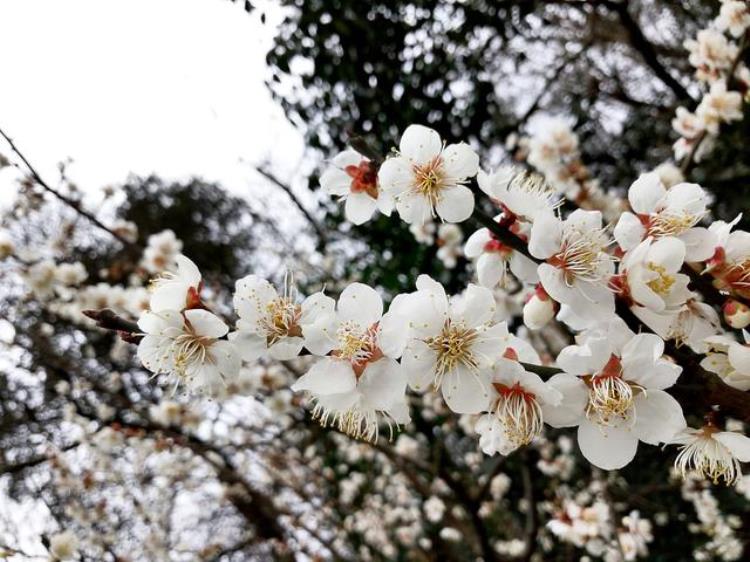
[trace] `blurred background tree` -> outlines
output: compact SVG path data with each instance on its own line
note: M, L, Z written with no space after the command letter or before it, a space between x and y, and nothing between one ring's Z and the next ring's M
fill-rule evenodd
M14 499L41 499L62 529L73 529L82 538L82 560L272 560L301 559L439 561L600 559L593 545L588 551L557 540L544 526L551 519L567 522L566 500L607 507L608 515L590 511L593 528L621 529L624 516L636 509L655 526L647 560L673 562L692 559L699 548L708 560L750 558L750 504L735 491L708 487L730 519L744 551L732 558L710 544L717 539L695 514L695 491L668 477L672 453L643 446L635 463L619 473L603 474L582 461L565 431L548 431L546 440L506 459L479 454L470 420L452 415L430 396L413 399L413 422L394 443L358 444L333 431L321 429L286 388L299 370L293 365L264 365L245 371L243 381L222 400L195 402L154 383L133 356L133 349L81 319L80 310L56 309L29 297L6 263L0 266L9 282L0 297L4 321L14 328L0 374L0 462ZM447 1L281 0L287 14L268 57L269 87L323 163L360 135L382 152L394 145L407 125L420 122L437 129L446 140L469 140L489 167L514 160L507 138L545 128L545 114L567 118L581 139L582 159L605 188L623 192L638 174L668 159L675 136L669 122L679 104L693 109L700 97L682 44L716 14L717 2L607 1ZM420 244L401 221L381 217L361 228L344 223L338 204L320 195L320 210L297 200L308 218L293 227L301 240L292 240L284 226L294 212L291 202L278 209L250 203L200 179L173 183L155 177L128 179L101 212L136 224L134 245L122 246L64 205L48 200L30 179L23 200L3 218L3 226L30 246L52 244L55 259L83 261L91 283L105 282L104 304L115 307L110 293L146 278L138 257L150 236L171 228L203 272L220 311L228 314L233 280L253 271L281 282L284 264L294 263L301 286L336 292L342 282L357 279L382 288L387 297L412 288L417 273L430 273L456 292L473 274L462 257L451 269L438 257L439 244ZM718 148L689 176L715 193L718 218L731 218L748 203L748 119L722 134ZM312 175L308 187L317 193L317 176Z

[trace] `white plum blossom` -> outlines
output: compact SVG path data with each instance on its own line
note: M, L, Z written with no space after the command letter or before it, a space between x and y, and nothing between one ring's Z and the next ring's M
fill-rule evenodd
M654 334L633 334L619 321L591 332L582 345L567 346L560 354L556 362L565 372L553 376L547 383L564 394L562 402L557 408L544 408L545 421L554 427L578 426L578 444L585 458L598 467L609 470L624 467L634 458L639 441L654 445L668 442L686 425L680 404L663 390L674 385L681 372L681 367L663 357L664 341Z
M68 530L63 532L57 533L51 536L49 542L49 548L54 560L63 561L71 560L78 556L79 541L76 535L72 531Z
M742 95L738 91L727 90L726 84L722 81L717 81L712 84L709 92L702 98L701 102L696 110L697 117L703 121L706 130L713 135L718 135L720 123L729 123L733 121L738 121L743 119L742 103L743 103Z
M156 234L149 236L147 240L147 246L144 252L141 264L149 273L156 274L162 272L171 265L175 258L182 250L183 245L172 230L165 230Z
M557 302L568 305L579 314L598 315L611 315L614 311L614 295L609 284L615 269L614 259L607 251L611 241L602 225L602 214L597 211L586 211L578 209L563 220L551 213L542 214L534 221L529 242L529 251L534 257L546 261L538 266L539 279L545 291Z
M705 228L697 226L707 213L708 195L699 185L690 183L678 184L667 190L656 173L650 172L640 176L629 188L628 197L633 213L623 212L614 230L614 236L622 250L628 251L634 248L646 238L650 236L656 239L669 236L678 238L686 245L686 261L695 262L707 260L713 255L716 243L715 236Z
M528 371L518 362L509 358L500 358L493 368L491 381L492 391L490 411L480 417L475 428L480 435L479 445L486 454L491 455L498 453L505 455L529 443L542 432L544 419L543 406L555 407L559 405L563 395L558 390L548 385L537 375ZM514 352L511 357L519 357Z
M704 353L707 349L706 338L715 335L720 329L720 318L715 309L707 304L690 297L683 306L675 310L666 309L661 312L655 312L647 308L637 306L632 309L636 316L653 331L665 340L674 340L677 346L686 345L698 353Z
M25 275L25 279L35 296L40 299L44 299L52 297L55 292L55 286L57 282L56 275L57 268L54 261L45 259L32 264L28 269Z
M699 80L712 81L721 76L721 72L728 70L737 56L739 48L722 33L716 29L708 28L699 31L695 39L685 40L685 48L690 51L689 60L690 64L697 69L696 75Z
M76 286L83 282L88 276L85 266L79 262L72 263L66 263L58 264L55 271L56 281L65 286Z
M503 212L496 220L500 220L513 232L519 235L525 235L523 225L518 223L531 223L541 213L553 210L559 206L560 198L544 181L543 177L536 174L527 174L511 166L505 166L491 173L487 173L482 170L478 171L477 182L481 190L500 206Z
M479 163L477 154L465 143L444 145L436 131L420 125L411 125L404 132L400 142L398 155L389 158L381 165L378 176L381 187L386 194L394 199L396 207L402 219L409 224L420 224L437 215L444 221L456 223L466 220L474 210L474 196L470 189L464 185L468 179L477 174Z
M741 230L731 231L741 218L741 214L731 222L716 221L708 228L716 237L716 246L713 254L707 265L707 269L715 278L715 282L720 288L730 290L743 298L750 298L750 233Z
M499 285L504 287L508 268L521 281L527 283L534 283L538 282L537 268L536 263L523 254L500 241L489 228L482 228L471 235L467 241L464 250L467 258L474 260L479 284L484 287L491 289ZM502 214L494 218L500 224L503 220Z
M634 304L658 312L681 309L691 294L688 288L690 278L686 275L679 273L684 261L686 251L684 243L679 239L672 237L664 237L655 241L651 238L646 239L625 255L621 263L621 277L624 283L623 294L632 300Z
M192 309L187 311L166 310L159 312L145 312L138 321L138 327L144 334L138 346L138 357L146 368L155 374L167 374L173 377L175 388L183 383L191 389L211 392L237 376L240 366L240 358L233 344L220 338L226 336L228 329L227 325L211 312L201 309Z
M714 20L716 27L719 31L728 32L734 37L738 38L742 36L750 25L750 13L746 2L741 0L723 0L718 17Z
M437 234L437 241L438 249L436 255L447 269L452 269L456 267L458 258L464 254L461 245L463 241L463 233L458 225L450 223L443 223L438 227Z
M631 511L630 514L622 518L623 529L619 531L617 536L620 550L621 550L625 561L633 561L642 556L648 556L649 551L647 545L653 541L652 526L650 521L641 517L639 511Z
M670 443L680 445L680 452L675 461L675 465L684 478L689 474L695 474L701 478L709 478L716 484L722 479L726 485L735 485L742 476L740 462L750 462L750 439L741 433L729 431L722 431L710 422L699 429L686 428L673 439Z
M173 258L176 265L176 272L168 271L162 272L159 276L152 280L150 286L152 293L150 301L150 307L153 312L160 312L168 310L181 310L195 307L200 304L200 293L202 286L202 276L195 263L184 255L180 254Z
M339 154L332 159L331 165L320 177L321 188L329 194L345 200L345 217L355 225L360 225L371 219L376 210L387 216L392 212L393 200L379 188L378 181L377 167L374 163L354 150L350 149Z
M303 305L297 301L296 292L291 282L284 284L284 294L280 295L271 283L255 275L249 275L236 282L233 300L234 308L239 318L236 331L232 333L231 339L245 361L255 361L266 353L272 358L279 360L288 360L298 356L302 349L304 341L302 336L301 319L303 312Z
M316 314L309 314L311 322L307 323L303 316L301 324L306 346L312 353L322 356L291 388L296 391L305 391L312 395L315 402L313 415L324 426L333 425L349 435L373 441L377 439L379 430L378 414L383 414L389 426L407 423L409 419L406 397L406 376L397 360L403 349L403 336L398 322L391 323L383 314L383 301L375 290L360 283L353 283L342 292L336 305L333 299L319 293L308 298L306 304L317 309Z
M726 384L743 391L750 391L750 335L747 331L743 330L744 343L738 342L726 335L716 335L705 339L708 349L706 356L700 363L703 368L720 376Z
M392 304L391 310L397 309L398 315L408 319L409 340L403 354L402 363L412 389L419 391L425 390L431 385L441 391L448 407L456 413L478 413L487 410L490 398L491 382L489 369L503 353L508 335L505 323L493 324L492 319L496 307L494 297L488 289L470 284L464 294L448 298L442 285L424 274L417 279L417 292L404 296L399 302Z

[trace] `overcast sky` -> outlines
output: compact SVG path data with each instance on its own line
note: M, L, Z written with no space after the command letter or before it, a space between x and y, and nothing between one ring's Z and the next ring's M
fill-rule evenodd
M265 54L271 44L275 28L283 14L273 2L256 2L260 8L248 16L239 4L224 0L1 0L0 5L0 70L0 126L12 137L37 167L53 180L57 163L70 157L74 160L69 174L87 191L124 180L129 172L179 178L195 174L221 182L236 193L259 181L240 160L259 162L272 156L277 171L292 170L302 157L303 143L265 88ZM5 201L13 190L10 172L0 174L1 197ZM8 154L7 146L0 140L0 152ZM264 11L267 17L265 25L259 19Z

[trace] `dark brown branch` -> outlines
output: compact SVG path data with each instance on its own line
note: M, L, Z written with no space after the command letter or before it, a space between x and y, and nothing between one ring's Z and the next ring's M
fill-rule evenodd
M670 88L677 98L681 100L692 101L692 97L684 86L674 77L670 73L660 61L654 46L643 33L639 24L629 11L629 2L625 1L619 2L605 0L601 3L616 13L622 25L628 34L631 46L640 54L644 61L659 79Z
M297 196L293 193L292 189L273 174L262 168L254 168L258 173L286 193L286 194L305 218L317 235L320 246L324 246L327 240L326 233L319 223L299 200Z

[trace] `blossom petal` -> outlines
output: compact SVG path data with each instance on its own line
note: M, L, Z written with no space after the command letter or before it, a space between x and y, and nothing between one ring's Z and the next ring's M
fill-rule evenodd
M407 381L400 364L395 360L385 357L367 365L358 383L358 388L366 405L376 410L387 411L399 401L404 399Z
M734 432L719 432L714 434L714 438L721 443L741 462L750 462L750 438L740 433Z
M356 225L360 225L370 220L372 216L377 209L377 201L365 192L361 193L353 193L347 197L345 205L345 217L351 222Z
M535 219L531 229L528 248L532 256L541 259L546 259L560 251L562 236L562 222L551 212L543 212Z
M656 210L657 205L666 193L665 189L658 174L654 172L648 172L640 175L638 179L630 186L628 193L628 199L633 210L638 214L650 214Z
M643 239L646 235L646 229L637 216L629 212L623 212L614 228L613 233L615 239L622 250L628 251L636 247Z
M360 283L351 283L341 294L338 301L338 306L337 310L340 321L345 322L353 322L358 324L364 328L368 328L380 320L383 312L383 304L382 299L378 293L372 288L367 285Z
M462 222L470 217L474 209L474 196L472 192L468 187L461 185L443 188L440 192L440 196L436 205L436 212L442 219L448 222L455 223Z
M442 142L438 133L434 130L422 125L414 124L407 127L402 136L399 145L400 153L417 164L423 164L428 162L439 155L442 149Z
M308 391L315 395L332 395L350 392L356 388L357 379L351 365L348 361L326 357L319 360L301 377L291 387L293 391Z
M219 338L227 334L229 328L222 320L212 313L206 310L200 309L191 309L184 312L187 323L189 322L196 335L206 337L215 338Z
M442 384L442 393L446 403L451 410L460 414L473 414L485 411L489 405L491 387L488 375L481 372L475 372L459 364L454 370L445 374Z
M554 406L542 403L544 421L552 427L560 428L578 425L583 417L588 400L588 389L580 378L566 373L559 373L550 378L547 382L548 386L556 390L562 394L562 399L558 405Z
M455 179L462 179L476 175L479 168L479 158L475 151L466 143L462 143L448 145L443 151L442 155L444 170L448 177Z
M661 390L648 390L647 393L641 393L637 395L634 401L636 416L633 430L641 441L654 445L671 442L675 435L687 427L681 406L672 396Z
M610 427L601 427L590 422L584 418L578 429L578 443L583 456L594 465L605 470L612 470L622 468L634 459L638 445L638 439L634 432L628 428Z

